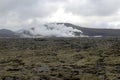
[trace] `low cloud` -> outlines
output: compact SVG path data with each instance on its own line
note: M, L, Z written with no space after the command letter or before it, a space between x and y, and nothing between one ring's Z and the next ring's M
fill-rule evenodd
M19 28L22 28L29 25L34 25L49 22L47 23L54 22L65 22L77 24L88 27L95 27L93 28L101 27L102 29L102 26L98 26L98 25L109 24L105 27L105 28L109 28L107 26L110 28L120 28L120 26L115 22L120 23L120 0L0 0L0 28L6 28L16 30ZM110 23L114 23L110 26L109 25ZM99 23L100 24L95 24L97 23ZM116 26L113 27L113 25L114 25ZM95 26L93 25L97 25Z
M42 0L0 0L0 14L3 15L15 14L21 17L26 18L27 18L42 17L47 16L47 15L52 13L52 12L56 11L59 6L57 6L57 1L51 0L46 0L48 1ZM53 2L53 1L56 3L55 5Z
M118 11L120 8L120 0L75 0L77 1L72 0L70 1L67 3L66 3L65 7L66 11L71 12L74 14L86 16L108 16L113 14L117 12L118 12Z
M25 25L30 23L27 21L31 20L33 21L38 19L38 18L42 20L43 19L48 16L49 16L55 12L56 12L60 5L60 3L63 1L58 0L54 1L56 0L0 0L0 25L2 25L7 27L10 26L8 27L12 26L10 27L15 26L25 26Z

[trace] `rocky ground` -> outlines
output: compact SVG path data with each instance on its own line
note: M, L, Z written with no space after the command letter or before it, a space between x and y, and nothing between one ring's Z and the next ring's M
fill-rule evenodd
M34 39L23 39L1 38L0 41L0 80L120 80L120 38L116 38L109 37L105 38L54 38Z

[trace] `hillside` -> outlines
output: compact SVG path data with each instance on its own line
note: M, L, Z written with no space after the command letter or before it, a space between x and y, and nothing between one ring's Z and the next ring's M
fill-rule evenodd
M1 29L0 32L0 37L16 37L16 33L10 30L6 29Z
M51 37L109 37L107 36L115 37L120 36L120 29L101 29L91 28L87 28L79 26L69 23L51 23L43 25L31 26L27 27L29 28L24 28L17 31L14 31L14 32L10 30L5 29L1 29L0 32L0 37L12 37L27 38L36 38Z
M89 28L82 27L68 23L64 23L64 26L65 25L69 27L70 26L76 29L83 31L84 35L93 36L101 35L102 36L120 36L120 29L103 29ZM57 23L59 24L63 24L63 23Z

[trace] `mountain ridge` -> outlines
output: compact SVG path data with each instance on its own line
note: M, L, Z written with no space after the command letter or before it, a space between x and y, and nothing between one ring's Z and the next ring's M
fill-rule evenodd
M83 27L69 23L51 23L43 25L42 25L31 27L26 29L22 29L15 32L16 31L12 31L8 29L0 29L0 37L15 37L34 38L49 37L93 37L97 36L101 37L112 36L116 36L114 37L120 36L120 29L105 29L89 28Z
M100 29L96 28L88 28L79 26L69 23L64 23L66 26L72 26L74 29L74 27L83 31L85 35L92 36L98 35L105 36L120 36L120 29L108 29L100 28L102 29L98 28ZM63 23L58 23L58 24L62 24Z
M8 29L0 29L0 37L17 37L16 33Z

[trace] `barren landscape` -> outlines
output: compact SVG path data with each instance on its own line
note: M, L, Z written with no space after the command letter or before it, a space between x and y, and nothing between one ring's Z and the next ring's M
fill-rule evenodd
M40 38L36 39L24 38L1 38L0 41L0 80L120 80L120 38L118 37L108 37L104 38Z

